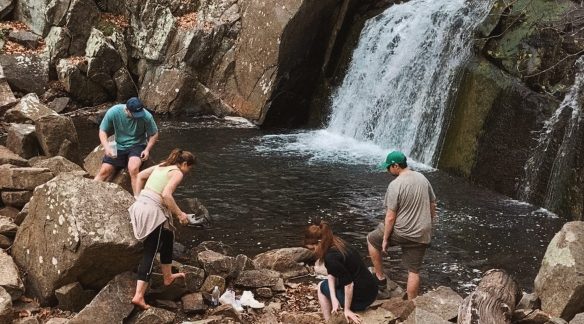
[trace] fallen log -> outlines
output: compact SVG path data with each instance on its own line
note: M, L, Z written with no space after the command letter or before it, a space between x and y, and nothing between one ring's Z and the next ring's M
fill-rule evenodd
M511 323L511 319L516 305L520 298L520 293L518 285L512 277L503 270L497 269L493 269L486 272L480 282L475 291L465 298L459 308L457 324L474 324Z

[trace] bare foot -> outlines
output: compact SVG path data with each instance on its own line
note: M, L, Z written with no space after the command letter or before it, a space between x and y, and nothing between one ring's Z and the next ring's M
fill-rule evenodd
M150 308L150 305L146 304L144 298L133 298L131 303L138 307L142 310L146 310Z
M176 274L171 274L171 276L167 278L164 278L164 285L167 286L171 285L174 280L178 278L185 278L185 274L183 273L174 273Z

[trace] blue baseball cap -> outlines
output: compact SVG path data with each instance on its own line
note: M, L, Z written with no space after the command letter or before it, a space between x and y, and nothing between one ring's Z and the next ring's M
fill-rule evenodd
M126 102L126 106L132 115L132 117L136 119L143 118L145 115L144 106L142 102L136 97L132 97Z

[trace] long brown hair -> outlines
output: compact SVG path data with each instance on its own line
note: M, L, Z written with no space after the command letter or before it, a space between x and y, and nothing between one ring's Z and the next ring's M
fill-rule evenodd
M196 157L191 152L187 151L183 151L182 149L176 148L171 151L171 152L167 158L159 165L162 166L167 166L180 164L186 162L188 166L189 165L193 165L195 163Z
M305 231L304 245L316 245L315 254L318 259L322 260L330 248L335 248L345 257L347 253L346 243L342 239L337 236L333 234L332 230L327 222L321 222L318 225L314 224L307 227Z

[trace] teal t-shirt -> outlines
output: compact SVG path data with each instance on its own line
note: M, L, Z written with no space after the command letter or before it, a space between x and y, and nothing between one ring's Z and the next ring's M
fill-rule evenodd
M100 125L100 129L109 135L113 133L115 134L115 140L117 143L118 150L126 150L138 144L146 144L149 137L157 133L158 129L155 123L153 116L146 110L144 118L134 119L126 114L124 104L118 104L111 107L106 113Z

